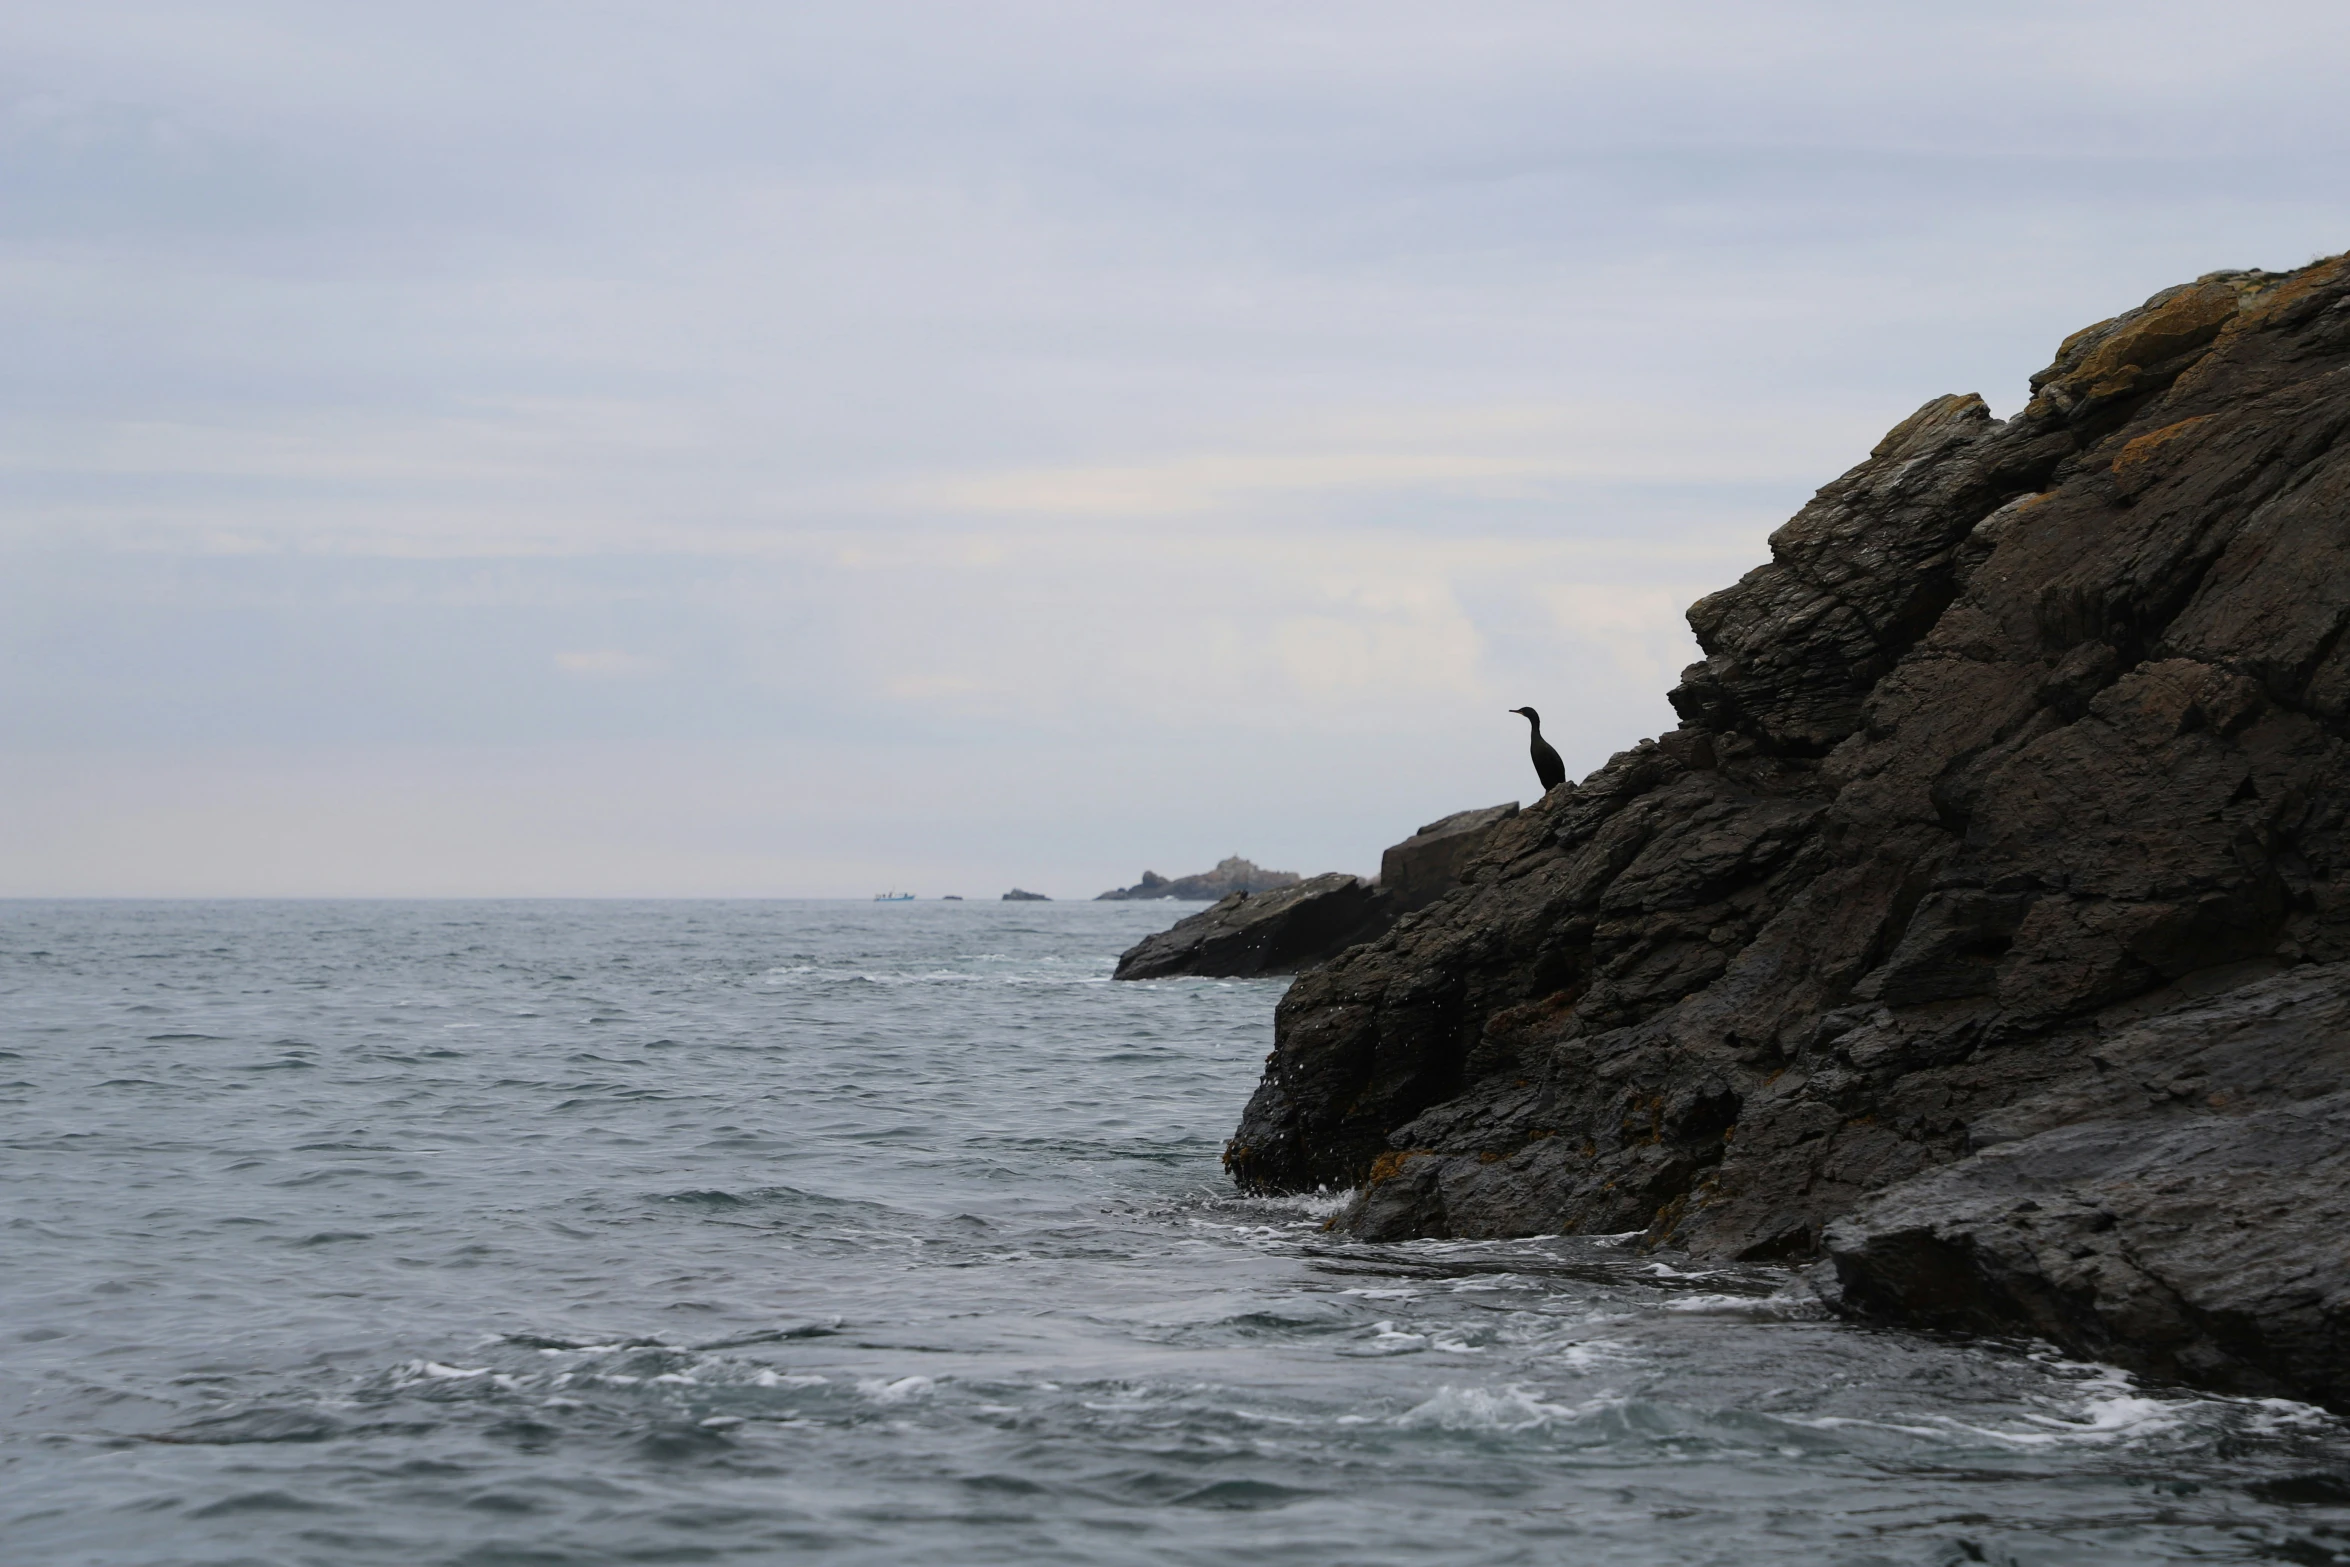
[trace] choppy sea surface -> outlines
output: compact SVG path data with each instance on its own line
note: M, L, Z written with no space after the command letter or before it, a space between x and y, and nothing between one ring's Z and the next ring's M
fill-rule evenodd
M1873 1333L1826 1320L1784 1272L1709 1269L1596 1238L1362 1246L1322 1230L1331 1201L1235 1198L1216 1159L1267 1051L1279 982L1109 983L1116 952L1186 907L1042 903L0 903L0 1560L31 1564L1108 1563L2045 1564L2350 1560L2350 1431L2313 1408L2153 1387L2034 1348Z

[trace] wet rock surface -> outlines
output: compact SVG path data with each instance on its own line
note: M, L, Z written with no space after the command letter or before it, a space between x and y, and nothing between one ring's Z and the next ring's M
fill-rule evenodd
M1641 1231L1704 1256L1793 1261L1819 1256L1827 1228L1855 1308L1922 1322L1945 1291L1899 1288L1869 1238L1915 1201L1953 1236L1961 1202L1997 1203L2046 1150L2079 1162L2068 1201L2107 1203L2121 1247L2177 1298L2178 1334L2152 1363L2184 1376L2342 1395L2272 1298L2214 1294L2152 1240L2166 1169L2234 1171L2211 1219L2284 1239L2250 1158L2266 1135L2319 1169L2342 1116L2313 1107L2350 1081L2304 1030L2316 1076L2290 1091L2246 1081L2180 1119L2177 1100L2115 1100L2108 1051L2232 1030L2225 1009L2280 984L2315 987L2297 1015L2316 1018L2349 994L2350 639L2350 270L2339 257L2290 274L2216 273L2067 339L2019 415L2001 423L1971 395L1929 401L1773 536L1771 561L1689 612L1704 656L1671 695L1683 724L1496 826L1457 889L1299 979L1279 1008L1275 1052L1226 1154L1244 1189L1359 1188L1341 1223L1364 1237ZM2132 1337L2128 1313L2077 1280L2048 1284L2082 1346ZM2056 1333L2007 1259L1971 1324ZM2211 1326L2233 1311L2299 1348L2273 1351ZM2011 1258L2014 1249L1951 1243L1939 1255Z
M1392 918L1377 889L1360 877L1331 872L1271 892L1236 893L1142 941L1120 956L1113 978L1131 980L1179 976L1240 977L1291 972L1381 933Z

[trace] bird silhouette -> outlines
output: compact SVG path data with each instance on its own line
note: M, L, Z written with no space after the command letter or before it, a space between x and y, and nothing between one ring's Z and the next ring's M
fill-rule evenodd
M1530 756L1545 794L1565 781L1566 771L1559 753L1541 737L1539 712L1529 706L1510 710L1529 719L1531 730Z

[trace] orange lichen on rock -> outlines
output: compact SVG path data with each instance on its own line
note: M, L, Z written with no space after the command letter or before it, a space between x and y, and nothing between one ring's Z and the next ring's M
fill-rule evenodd
M2205 415L2181 420L2129 441L2114 459L2110 469L2118 474L2149 459L2164 446L2180 437L2196 426L2206 423L2211 416Z
M2065 379L2068 384L2085 387L2091 396L2115 395L2128 390L2138 370L2158 365L2212 341L2239 310L2239 293L2225 283L2217 282L2186 289L2126 324L2092 348L2079 367Z

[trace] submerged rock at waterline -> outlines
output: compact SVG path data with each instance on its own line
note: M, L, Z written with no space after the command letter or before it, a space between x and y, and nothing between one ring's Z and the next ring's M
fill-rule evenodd
M1329 872L1284 888L1256 894L1237 892L1137 944L1120 957L1113 978L1131 980L1178 976L1241 977L1292 972L1380 933L1393 918L1375 886L1359 877Z
M1689 612L1704 655L1672 695L1683 724L1497 826L1453 893L1299 979L1279 1007L1275 1053L1226 1155L1234 1177L1256 1191L1358 1186L1341 1225L1367 1237L1641 1230L1705 1256L1803 1260L1828 1245L1852 1309L1922 1323L1959 1298L1968 1324L2050 1333L2084 1347L2145 1341L2165 1290L2157 1369L2344 1402L2339 1281L2317 1276L2225 1291L2197 1282L2259 1259L2197 1250L2196 1227L2236 1226L2289 1252L2319 1193L2249 1162L2264 1139L2292 1146L2297 1168L2332 1169L2350 1129L2309 1087L2350 1090L2339 1061L2289 1091L2254 1074L2173 1124L2192 1087L2150 1089L2162 1106L2095 1099L2105 1049L2150 1027L2214 1036L2236 1027L2217 1006L2269 1006L2289 983L2331 1007L2350 986L2350 456L2350 268L2339 257L2289 274L2215 273L2069 338L2012 420L1958 395L1928 402L1773 536L1771 561ZM1999 1231L2019 1183L2059 1171L2064 1215ZM2110 1233L2111 1267L2063 1251ZM2206 1173L2216 1192L2201 1221L2183 1195Z

